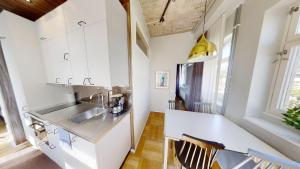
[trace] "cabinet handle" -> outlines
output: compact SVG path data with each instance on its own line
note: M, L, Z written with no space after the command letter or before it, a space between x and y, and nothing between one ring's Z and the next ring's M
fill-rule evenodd
M84 21L80 21L76 23L80 26L82 26L82 24L86 25L87 23Z
M50 145L49 148L51 149L55 149L57 147L54 145Z
M40 40L46 40L48 38L44 37L40 37Z
M24 118L28 119L29 117L28 113L24 112L23 114Z
M60 78L56 78L56 83L59 83Z
M70 85L73 83L69 82L73 79L72 78L68 78L67 84Z
M92 78L87 78L90 84L91 85L95 85L95 84L91 82Z
M3 40L7 38L3 36L0 36L0 40Z
M69 58L67 56L70 54L68 53L64 53L64 57L63 55L64 59L64 60L69 61Z
M87 79L88 78L84 78L83 83L83 85L86 85L85 82Z
M71 137L71 143L73 143L77 140L75 140L78 136L75 135L72 139Z
M58 128L57 128L53 130L53 133L56 134L58 133Z

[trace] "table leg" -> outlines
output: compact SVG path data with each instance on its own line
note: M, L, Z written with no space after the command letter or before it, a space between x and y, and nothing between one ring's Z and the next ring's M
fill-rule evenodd
M169 140L169 138L167 137L165 137L164 150L164 156L163 169L167 169L168 155Z

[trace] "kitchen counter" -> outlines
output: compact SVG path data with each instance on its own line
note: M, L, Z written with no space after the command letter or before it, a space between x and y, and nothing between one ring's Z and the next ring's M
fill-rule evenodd
M95 144L111 129L117 124L127 115L129 115L130 109L129 109L120 115L116 116L111 113L104 113L91 119L85 121L81 123L75 123L70 120L75 117L79 114L85 111L95 107L95 105L87 103L80 103L82 104L72 106L45 114L41 114L34 111L30 112L29 113L43 120L56 125L63 128L68 131L76 135L85 139L90 142Z

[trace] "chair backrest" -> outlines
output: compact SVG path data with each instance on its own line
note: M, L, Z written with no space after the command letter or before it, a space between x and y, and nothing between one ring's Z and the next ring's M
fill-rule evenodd
M211 114L212 113L211 108L212 104L210 103L196 102L194 102L194 111L197 112L203 113L207 113Z
M248 162L252 161L256 163L257 164L253 167L256 169L260 168L261 169L300 169L300 163L298 162L293 161L280 158L276 157L272 155L260 152L255 150L249 149L248 152L248 156L250 156L236 166L232 169L242 169Z
M182 139L178 141L175 142L175 149L177 157L179 161L185 168L194 169L210 169L212 166L215 160L216 154L217 156L218 151L223 149L226 147L222 144L218 143L204 140L200 139L184 134L183 133Z
M173 109L171 110L175 109L175 100L169 100L168 103L169 105L169 109Z

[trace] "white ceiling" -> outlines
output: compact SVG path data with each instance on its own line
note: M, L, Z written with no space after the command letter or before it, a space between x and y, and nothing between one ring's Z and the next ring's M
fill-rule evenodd
M150 34L152 37L172 34L191 31L197 26L202 17L204 12L204 8L205 0L172 0L167 10L164 19L166 20L161 24L159 21L165 7L168 1L169 0L140 0L141 5L143 10L143 14L145 18L145 21L148 27ZM208 10L212 6L215 0L208 0Z

